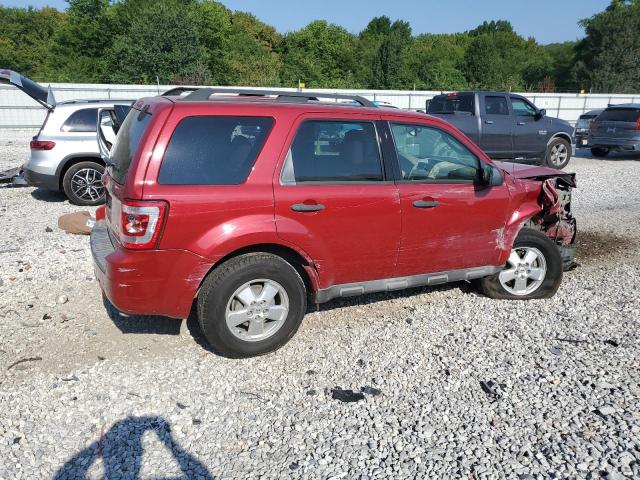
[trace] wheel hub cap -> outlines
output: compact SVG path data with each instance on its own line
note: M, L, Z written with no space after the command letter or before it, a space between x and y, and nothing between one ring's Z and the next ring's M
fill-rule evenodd
M513 249L504 270L499 275L499 280L503 288L512 294L520 296L528 295L538 289L545 279L547 270L546 261L543 254L538 249L531 247L519 247Z
M270 279L256 279L244 284L237 289L228 301L225 316L227 326L233 335L242 340L251 342L260 341L272 336L282 327L288 315L289 307L289 300L286 292L280 284Z
M71 180L71 187L74 194L80 199L93 202L98 200L104 196L104 186L102 183L102 173L97 170L90 168L84 168L77 171L73 176Z

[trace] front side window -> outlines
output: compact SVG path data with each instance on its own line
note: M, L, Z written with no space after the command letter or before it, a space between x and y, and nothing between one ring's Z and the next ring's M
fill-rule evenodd
M67 132L96 132L97 128L97 109L93 108L85 109L78 110L69 116L62 126L60 131Z
M509 111L507 103L506 97L502 96L485 96L485 114L490 115L509 115Z
M534 116L538 113L535 108L527 102L519 98L511 97L511 103L514 115L523 116Z
M319 182L383 181L382 166L375 127L372 122L311 120L303 123L299 128L289 150L282 175L282 183Z
M479 162L478 158L458 140L451 135L437 128L418 125L396 124L390 124L395 144L402 177L403 181L426 182L436 182L440 181L453 182L459 181L468 182L476 179Z
M164 185L235 185L243 183L247 178L273 124L273 119L268 117L193 116L183 119L176 127L167 147L159 173L158 182Z

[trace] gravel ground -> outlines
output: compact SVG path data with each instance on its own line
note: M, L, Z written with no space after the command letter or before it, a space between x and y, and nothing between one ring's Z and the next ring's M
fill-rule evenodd
M0 479L67 478L454 478L609 478L640 477L640 357L639 353L640 289L640 159L618 155L607 161L576 157L569 166L579 175L573 206L579 224L579 268L565 274L561 288L553 299L523 302L494 301L480 296L466 283L334 301L307 315L297 335L284 348L267 356L239 361L220 358L207 350L193 321L124 317L106 310L93 275L87 237L66 235L55 226L60 214L78 210L59 195L29 188L0 188ZM0 132L0 170L21 164L27 153L29 132ZM333 387L365 391L362 401L343 404L331 396Z

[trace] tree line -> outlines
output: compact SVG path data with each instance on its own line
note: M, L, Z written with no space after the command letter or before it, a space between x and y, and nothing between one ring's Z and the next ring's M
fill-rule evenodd
M383 16L373 18L359 34L352 34L342 27L322 20L313 21L302 29L284 34L249 13L231 10L214 0L119 0L68 0L68 10L0 7L0 68L9 68L42 82L202 84L262 86L297 86L300 80L309 88L353 88L442 90L485 89L520 91L584 91L619 93L640 92L640 0L613 0L606 10L581 21L587 35L580 41L541 45L533 38L524 38L505 20L485 22L472 30L460 33L414 35L408 22Z

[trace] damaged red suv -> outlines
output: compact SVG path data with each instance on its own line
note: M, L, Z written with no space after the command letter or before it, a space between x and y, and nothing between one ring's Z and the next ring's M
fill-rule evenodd
M218 353L232 357L245 357L273 351L287 342L298 329L309 302L325 302L334 298L457 281L473 281L484 295L501 299L547 298L554 295L561 282L563 269L572 263L575 226L570 210L571 188L575 186L575 176L554 170L492 161L462 133L444 121L422 114L377 107L366 99L355 96L285 92L200 89L183 96L163 96L138 100L123 123L111 153L102 148L108 167L104 178L108 199L90 238L96 274L105 296L120 310L129 313L186 318L195 303L203 334Z

